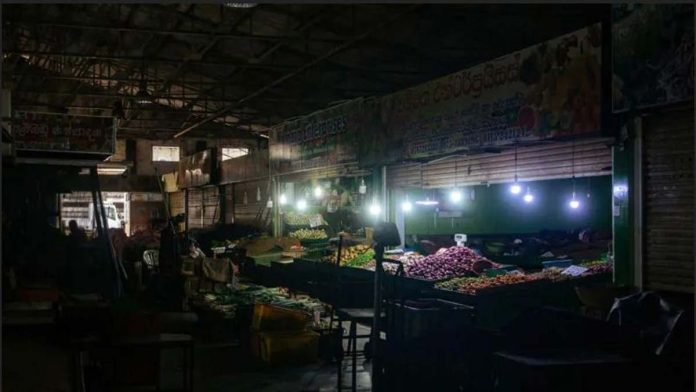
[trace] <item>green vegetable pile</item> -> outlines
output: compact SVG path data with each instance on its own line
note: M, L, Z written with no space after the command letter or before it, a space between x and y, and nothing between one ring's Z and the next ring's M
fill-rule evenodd
M290 298L286 289L276 287L271 288L255 285L250 285L237 290L227 290L220 294L206 294L203 300L215 309L222 310L233 316L234 312L239 305L252 305L258 303L270 304L288 308L302 310L310 313L315 309L321 309L323 306L321 302L309 297L300 297Z
M368 249L368 250L360 254L347 262L346 266L350 267L361 268L367 264L374 259L375 253L373 249Z

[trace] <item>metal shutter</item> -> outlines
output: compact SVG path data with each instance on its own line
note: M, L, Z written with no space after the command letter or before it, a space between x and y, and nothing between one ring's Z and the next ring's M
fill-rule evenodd
M187 188L188 194L188 224L189 229L201 228L204 227L203 222L203 191L199 188Z
M268 216L269 212L266 206L268 198L268 181L253 181L234 184L234 222L244 224L260 227L264 227L267 220L259 219L263 214L264 218ZM257 189L260 190L260 200L257 200ZM244 195L246 192L246 203L244 203Z
M515 172L514 149L508 149L499 153L487 153L469 156L459 156L423 164L413 163L396 165L388 168L388 185L393 188L406 187L441 188L450 187L455 185L476 185L484 183L497 183L512 182ZM542 180L572 177L573 158L573 142L551 142L547 144L518 148L517 174L520 181ZM607 146L612 140L605 138L595 138L575 141L575 177L598 176L611 174L611 150ZM423 184L421 184L421 167L423 174Z
M689 110L684 112L675 112L645 118L643 128L643 219L644 227L643 258L643 274L645 287L652 289L686 292L693 292L694 244L694 133L693 111Z

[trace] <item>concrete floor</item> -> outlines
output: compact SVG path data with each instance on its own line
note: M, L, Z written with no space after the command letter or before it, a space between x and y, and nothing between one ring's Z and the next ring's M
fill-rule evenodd
M228 345L210 344L197 344L195 355L194 382L195 392L244 392L248 391L269 392L309 392L336 391L336 364L314 364L305 366L270 368L261 366L240 348ZM5 328L3 332L2 391L9 392L71 392L71 386L69 374L71 359L67 349L58 345L51 337L52 329ZM161 377L163 390L176 388L179 383L181 369L180 354L175 351L164 351L162 355ZM359 359L357 379L359 392L370 390L369 362L366 367L363 359ZM343 381L345 388L349 386L351 374L349 361L345 361ZM359 342L357 347L362 348L363 342Z

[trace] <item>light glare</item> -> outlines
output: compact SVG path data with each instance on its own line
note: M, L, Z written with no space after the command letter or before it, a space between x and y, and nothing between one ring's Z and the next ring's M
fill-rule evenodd
M316 186L314 190L314 194L315 198L319 199L320 198L323 196L323 190L320 186Z
M285 194L284 193L279 196L279 201L280 205L283 205L287 204L287 198Z
M370 205L369 209L369 213L374 216L376 216L380 214L381 212L381 208L378 204L374 203Z
M510 186L510 191L511 193L516 195L520 193L521 191L521 186L518 184L516 183Z
M307 204L306 200L302 199L300 199L297 203L296 208L298 209L296 210L302 211L306 210L307 206Z
M408 212L412 211L412 204L409 200L402 202L401 207L403 212Z
M457 203L461 201L462 199L462 194L460 191L456 190L455 190L450 193L450 201L454 203Z

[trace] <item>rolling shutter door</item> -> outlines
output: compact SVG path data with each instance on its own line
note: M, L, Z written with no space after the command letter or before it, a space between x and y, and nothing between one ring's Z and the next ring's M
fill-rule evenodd
M644 119L643 134L643 221L644 225L643 262L643 274L645 287L652 289L693 293L694 242L694 127L692 110L650 117Z
M189 229L201 228L205 226L203 226L203 215L202 217L203 209L203 203L202 205L203 197L203 193L201 189L197 188L188 188L188 218Z
M214 225L218 221L220 216L219 195L219 191L217 186L212 186L210 187L203 188L203 223L204 227L208 227Z
M253 181L240 183L236 183L234 187L234 222L259 227L265 227L268 222L269 211L266 207L268 196L268 180L263 181ZM260 190L260 200L257 200L257 190ZM246 204L244 201L244 196L246 192ZM264 219L259 219L263 216Z
M456 176L456 185L476 185L484 183L497 183L512 182L515 172L514 149L508 149L499 153L487 153L469 156L460 156L424 164L413 163L391 166L388 170L388 185L393 188L404 187L442 188L454 186ZM547 144L518 148L517 174L520 181L545 180L571 177L573 165L573 144L569 142L552 142ZM607 147L612 139L596 138L575 141L575 177L611 175L611 150ZM423 184L421 184L421 166L423 174Z

